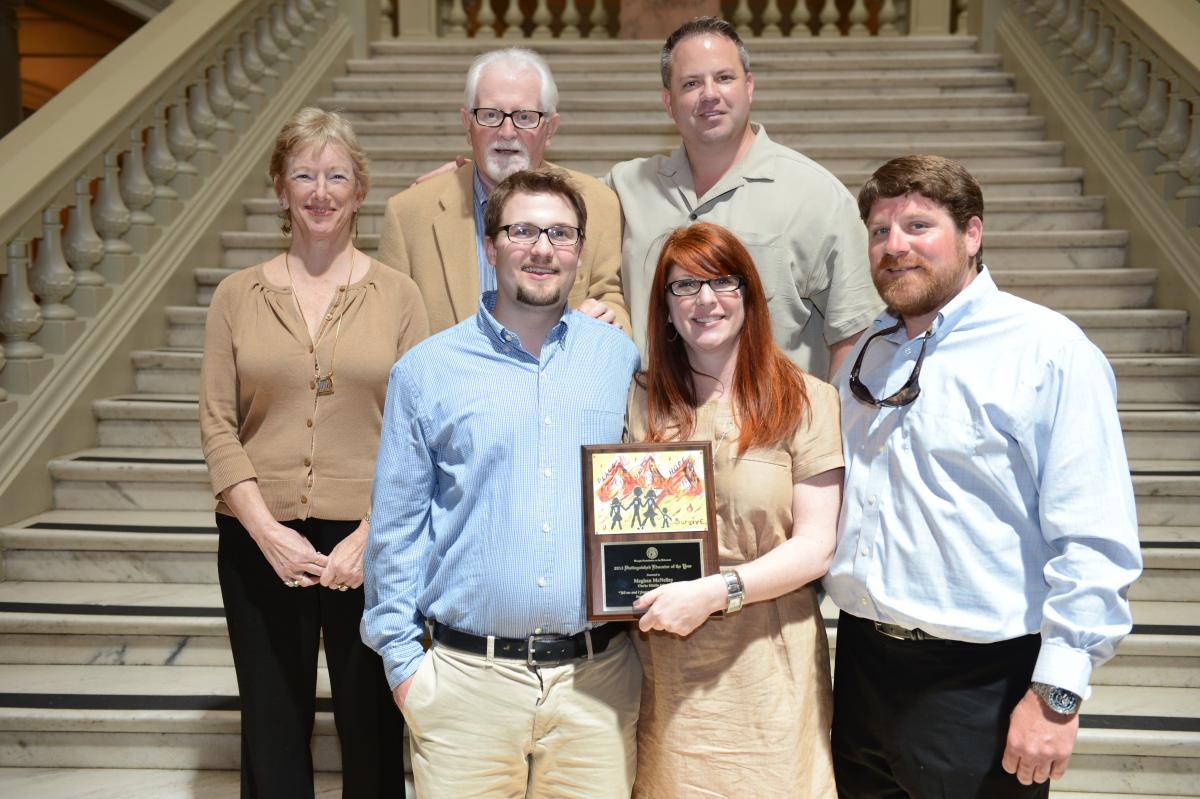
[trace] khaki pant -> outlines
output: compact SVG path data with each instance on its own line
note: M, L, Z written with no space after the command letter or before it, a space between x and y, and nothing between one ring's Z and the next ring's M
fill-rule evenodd
M641 668L628 638L622 634L592 660L578 659L559 665L529 667L521 661L487 658L435 644L421 662L402 709L410 730L415 787L419 799L465 799L470 796L503 799L629 799L636 768L636 725L640 700Z

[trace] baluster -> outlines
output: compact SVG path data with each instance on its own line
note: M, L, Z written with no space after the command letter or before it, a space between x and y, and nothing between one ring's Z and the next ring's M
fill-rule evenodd
M469 20L462 6L467 0L448 0L445 16L445 22L447 38L464 38L468 35L466 27Z
M186 102L186 89L181 88L176 90L175 102L171 105L168 111L167 138L172 152L176 159L176 175L172 186L184 197L191 197L201 180L198 168L191 162L198 149L198 141L188 122L188 110Z
M524 21L523 14L519 7L518 0L509 0L507 9L504 15L504 20L506 25L502 38L509 39L524 38L523 21Z
M202 175L208 173L216 164L219 151L215 143L211 140L217 129L218 121L208 102L207 80L202 71L200 77L196 83L188 87L188 124L197 137L197 147L196 158Z
M62 239L62 225L60 214L63 206L53 202L45 208L42 215L42 233L35 262L30 275L32 289L41 302L41 311L44 320L67 321L77 319L77 311L62 302L76 289L75 275L64 258ZM57 352L65 351L65 346L49 348Z
M239 127L233 124L233 120L245 122L245 114L234 115L234 100L225 82L223 65L219 61L207 69L209 104L217 119L217 130L221 132L217 137L225 139L225 146L232 144Z
M543 39L552 37L552 32L549 26L552 20L548 7L547 0L537 0L534 12L532 18L534 25L531 36L532 38Z
M28 263L28 239L19 235L7 245L8 273L0 283L0 333L4 333L6 355L8 362L4 375L6 384L18 393L28 393L33 381L27 381L25 386L14 386L9 381L18 376L14 366L16 361L31 361L43 358L45 354L44 348L30 339L41 328L43 321L41 310L29 288Z
M878 12L878 36L896 36L900 33L896 23L897 17L897 13L894 0L884 0Z
M3 373L6 362L4 347L0 343L0 383L3 383ZM0 409L7 400L7 392L0 384ZM0 427L4 425L5 417L0 415ZM0 284L3 280L3 276L0 274Z
M267 83L278 75L269 68L258 51L255 34L252 29L241 33L241 61L244 69L251 82L251 92L257 94L265 94L268 87Z
M249 76L244 70L239 47L235 45L225 50L225 80L226 86L234 101L234 110L240 113L249 114L254 109L246 102L247 98L260 99L262 97L252 98L251 82Z
M1082 7L1081 0L1069 0L1066 13L1062 20L1057 27L1057 32L1049 37L1048 42L1059 42L1070 43L1078 33L1082 23Z
M1100 79L1100 88L1111 95L1100 104L1101 109L1117 108L1119 104L1117 96L1129 80L1129 71L1132 51L1129 43L1123 41L1118 43L1112 60L1108 69Z
M315 6L312 0L299 0L298 7L300 12L306 20L315 22L323 19L323 15L319 9Z
M1147 100L1134 121L1136 125L1147 136L1135 145L1135 151L1150 151L1157 152L1157 138L1165 124L1168 110L1168 100L1169 84L1166 79L1157 78L1152 80Z
M481 0L480 8L477 14L478 26L475 33L475 38L489 39L493 39L497 36L495 28L495 23L497 18L492 5L491 0Z
M1112 27L1105 26L1098 31L1096 46L1087 58L1085 64L1080 66L1096 77L1093 81L1088 82L1084 88L1089 91L1101 87L1099 80L1111 65L1113 57L1113 45L1115 32Z
M850 27L848 32L850 36L869 36L869 30L866 24L869 18L869 14L866 5L865 0L855 0L849 11L849 15Z
M580 16L578 12L576 0L565 0L564 8L561 16L562 26L560 31L559 38L568 39L577 39L581 37L580 28L579 29Z
M294 47L298 49L300 44L287 24L284 14L284 10L281 4L277 3L270 6L270 32L281 52L281 60L288 61L294 61L289 52Z
M1124 112L1124 116L1118 121L1116 127L1120 130L1136 127L1137 123L1136 117L1146 103L1148 96L1149 68L1148 62L1135 56L1131 64L1129 80L1124 88L1116 98L1120 109Z
M316 41L316 28L307 22L299 10L297 0L287 0L283 13L285 22L298 40L302 40L303 45L311 46Z
M145 168L153 184L154 198L154 212L159 223L165 225L170 223L179 212L179 194L169 185L177 173L177 163L168 146L166 131L166 111L164 101L155 103L153 125L149 130L145 154Z
M840 32L837 26L839 15L835 0L825 0L821 10L819 18L822 24L818 32L818 36L839 36Z
M68 212L68 225L63 240L63 247L66 260L75 273L75 283L77 289L101 287L105 285L105 278L91 269L100 263L105 254L104 242L97 233L92 221L91 199L88 177L82 176L75 181L75 202ZM95 315L84 310L84 316Z
M1081 62L1072 68L1072 72L1078 72L1086 70L1086 61L1097 45L1098 12L1094 10L1087 10L1078 34L1070 44L1068 50L1063 50L1063 55L1071 54Z
M1178 172L1178 160L1187 146L1189 134L1188 123L1189 105L1181 89L1177 78L1171 92L1172 97L1167 119L1156 141L1157 150L1166 160L1155 169L1156 174L1170 174Z
M778 0L767 0L762 13L762 29L760 35L763 37L777 37L782 36L782 30L779 24L782 19L782 15L778 6Z
M952 12L954 16L954 31L955 35L963 36L968 35L969 13L967 0L954 0Z
M589 38L596 38L607 39L612 38L612 34L609 29L610 16L606 6L604 0L595 0L591 13L592 21L592 26L589 32Z
M117 157L117 150L111 149L104 155L104 174L99 183L96 200L92 207L94 227L103 238L106 262L102 262L102 268L108 267L108 263L120 261L122 257L133 253L133 247L121 238L132 224L131 212L125 204L120 193Z
M732 21L739 36L744 39L750 39L753 35L751 24L753 18L749 5L749 0L738 0L732 15Z
M1190 184L1176 192L1176 198L1187 201L1200 198L1200 99L1193 95L1191 101L1192 110L1191 131L1187 146L1177 161L1179 175ZM1190 223L1195 224L1194 218Z
M1053 41L1055 37L1054 33L1066 17L1068 12L1068 0L1054 0L1043 20L1037 27L1046 27L1051 29L1048 40Z
M149 247L157 220L145 210L154 201L154 186L145 171L143 156L143 146L140 128L136 126L130 130L129 148L125 151L121 162L120 183L121 196L131 213L131 228L124 236L134 247L136 252L145 252Z
M289 72L292 59L285 53L282 45L276 41L272 29L270 15L257 20L257 39L258 51L268 65L274 69L281 80Z

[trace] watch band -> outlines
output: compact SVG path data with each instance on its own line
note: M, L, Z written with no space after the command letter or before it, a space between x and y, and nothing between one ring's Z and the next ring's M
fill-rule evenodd
M727 604L725 611L726 615L732 614L741 610L744 600L744 585L738 573L734 569L730 569L721 573L725 581L728 595Z
M1078 713L1082 700L1080 696L1066 689L1040 682L1031 682L1031 690L1040 697L1050 710L1061 715L1070 716Z

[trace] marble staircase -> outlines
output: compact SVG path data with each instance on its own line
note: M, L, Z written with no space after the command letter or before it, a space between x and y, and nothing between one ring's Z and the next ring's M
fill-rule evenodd
M754 43L755 115L775 138L823 162L854 190L881 161L902 152L932 151L963 159L984 183L987 207L985 254L1001 287L1068 313L1109 356L1118 379L1121 415L1137 499L1146 574L1131 590L1136 626L1115 660L1098 670L1072 767L1053 795L1058 799L1157 799L1200 794L1200 358L1185 351L1186 316L1155 295L1156 264L1128 262L1128 232L1104 227L1104 198L1082 194L1083 171L1063 161L1064 145L1045 139L1045 129L994 55L976 53L970 38L763 40ZM195 265L196 304L163 308L169 330L160 347L135 353L128 392L95 402L96 447L58 457L46 465L55 480L54 508L0 530L4 578L0 585L0 789L3 795L209 797L235 795L237 782L237 697L216 576L212 502L199 449L196 400L205 309L218 280L281 249L276 203L264 181L261 192L244 200L244 226L224 233L222 260ZM350 61L322 104L348 111L372 156L373 187L360 220L358 246L374 253L385 200L422 172L466 150L458 120L462 75L480 44L461 42L377 43L371 59ZM601 176L614 161L674 147L677 139L659 104L655 42L540 42L560 82L562 125L548 158ZM320 796L338 796L337 755L324 671L317 687L322 700L314 743ZM834 642L835 610L824 607Z

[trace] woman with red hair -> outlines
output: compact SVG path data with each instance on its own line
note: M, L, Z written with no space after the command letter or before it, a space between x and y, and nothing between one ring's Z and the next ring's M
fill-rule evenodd
M843 467L837 391L793 365L773 340L764 289L749 253L730 231L705 222L671 232L662 248L652 285L648 324L648 369L637 380L629 403L628 430L631 441L712 441L721 574L659 587L638 599L640 635L634 637L644 670L635 797L760 796L835 797L829 741L832 700L828 645L813 583L825 573L833 552L841 495Z

